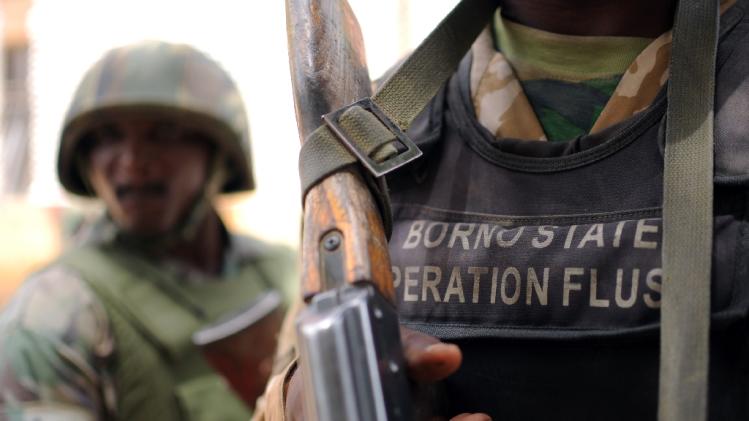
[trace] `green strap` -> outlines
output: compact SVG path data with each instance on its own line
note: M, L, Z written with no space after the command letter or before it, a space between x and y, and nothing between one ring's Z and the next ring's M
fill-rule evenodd
M204 324L199 306L176 292L177 288L173 287L166 291L161 288L170 287L159 279L142 273L144 265L132 260L125 261L115 250L105 250L100 247L90 246L71 251L60 258L61 263L78 271L86 283L105 301L118 308L146 339L175 361L183 357L191 347L190 336Z
M718 21L718 0L683 0L679 4L674 27L670 79L669 83L665 156L663 213L664 225L662 259L664 278L662 287L660 372L658 417L660 421L694 421L707 419L709 347L711 259L713 234L713 110Z
M451 12L383 85L371 99L401 131L406 131L413 120L436 94L447 79L451 76L479 33L488 23L497 4L496 0L463 0ZM357 158L346 148L327 125L323 125L308 136L302 146L299 163L303 202L308 190L328 176L357 162ZM376 161L380 162L397 155L394 134L388 129L371 112L354 105L344 112L338 122L347 135L359 148ZM385 191L373 191L383 213L390 213ZM390 219L384 214L385 221Z
M264 272L269 269L261 268L263 259L244 265L235 276L218 279L206 279L196 284L182 284L170 273L137 255L114 246L86 246L72 251L59 259L62 263L79 271L84 279L97 293L119 308L138 329L140 333L175 361L192 352L193 346L191 339L192 334L201 328L246 307L256 296L269 289L269 281Z
M190 342L191 336L205 321L194 312L197 301L191 298L174 296L178 289L163 289L168 282L147 268L148 264L109 248L88 246L69 252L60 258L59 262L78 271L86 283L106 305L118 346L118 368L115 372L117 386L122 393L118 398L118 416L123 419L231 420L249 419L250 412L218 373L213 370ZM159 350L155 355L150 349Z
M497 8L498 2L490 0L462 0L404 62L373 96L373 100L404 132L420 112L437 93L447 79L454 73L465 54L493 16L492 12Z

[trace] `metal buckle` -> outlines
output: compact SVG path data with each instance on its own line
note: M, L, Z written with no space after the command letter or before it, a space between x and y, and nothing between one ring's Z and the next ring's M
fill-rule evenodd
M324 122L335 134L347 149L376 177L380 177L408 163L421 156L422 152L410 138L394 123L390 119L370 98L365 98L352 104L322 116ZM382 162L377 162L368 156L368 154L357 145L352 140L348 138L345 132L338 122L340 115L352 106L358 106L372 113L391 133L395 135L397 141L407 149Z

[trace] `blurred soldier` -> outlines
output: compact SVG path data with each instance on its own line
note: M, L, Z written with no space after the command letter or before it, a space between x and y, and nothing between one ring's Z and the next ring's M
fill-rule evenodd
M77 90L65 120L58 157L58 175L65 189L77 195L98 197L106 205L107 215L92 229L82 247L71 251L27 281L0 317L0 418L21 419L231 420L249 418L249 405L244 403L208 365L192 340L196 331L239 311L268 290L283 290L292 284L295 261L288 251L228 233L211 203L217 195L254 189L249 152L249 134L243 102L234 83L216 62L189 46L154 42L144 42L110 51L87 72ZM270 371L268 356L273 329L265 329L264 337L252 339L264 355L249 358L252 368L233 366L253 376L249 389L261 387ZM253 392L244 391L245 401L253 398Z
M426 381L444 380L446 415L460 420L541 420L558 419L655 420L659 396L659 330L664 279L662 262L664 151L672 43L672 30L677 1L504 0L451 79L409 128L409 134L425 153L420 162L387 175L392 202L393 228L389 246L401 324L411 330L402 336L411 379ZM721 6L715 80L715 143L711 313L709 391L709 420L749 419L749 368L747 263L748 134L746 111L749 103L749 24L746 1L723 0ZM302 419L302 383L291 346L284 354L288 369L272 377L265 395L264 420ZM695 294L680 279L671 279L670 288ZM429 74L409 74L404 79L418 86ZM690 44L696 62L712 59ZM399 103L386 110L405 118ZM397 96L392 92L375 98L383 101ZM695 86L694 97L704 92Z

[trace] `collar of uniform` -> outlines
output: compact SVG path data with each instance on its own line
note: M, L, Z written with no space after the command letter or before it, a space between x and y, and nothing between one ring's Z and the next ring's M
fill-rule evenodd
M670 30L654 40L639 54L628 68L608 102L591 129L590 133L595 133L620 122L645 109L649 106L666 83L669 77L669 69L671 54L672 31ZM721 15L737 2L735 0L720 0L720 11Z
M220 228L224 244L224 253L221 273L217 276L208 274L185 263L167 256L152 258L162 269L174 275L174 279L178 279L186 284L195 284L227 278L239 273L244 264L248 259L257 254L256 250L247 247L240 237L232 235L226 228L223 222L219 219ZM118 239L120 230L107 214L105 213L82 229L77 242L81 244L112 244L123 245Z
M622 74L645 47L652 42L653 38L613 36L577 36L552 33L513 22L503 17L499 9L495 13L493 24L494 43L512 65L519 80L542 79L551 79L575 82L585 80L605 78Z
M511 138L533 140L547 140L543 129L520 84L518 75L505 54L495 49L492 30L488 27L479 37L472 47L471 88L471 95L474 108L478 121L497 138ZM593 126L590 133L596 133L628 118L649 106L668 79L671 45L671 31L668 31L649 43L634 59L626 69L614 92ZM737 0L721 0L721 14L733 5ZM540 35L533 29L523 32L520 24L514 24L526 35L531 32L535 35ZM517 55L522 54L520 49L511 53ZM547 36L551 38L559 34L551 34Z

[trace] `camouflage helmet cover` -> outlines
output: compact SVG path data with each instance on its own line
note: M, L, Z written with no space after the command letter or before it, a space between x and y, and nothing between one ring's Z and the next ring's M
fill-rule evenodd
M91 129L92 125L103 116L116 112L145 113L152 115L186 119L202 128L227 156L227 180L222 189L223 193L254 189L254 183L250 163L249 132L245 108L236 85L219 65L204 54L187 45L153 41L145 41L111 50L92 66L84 76L75 93L64 122L58 157L58 175L64 188L70 192L81 195L92 195L77 162L81 141Z

